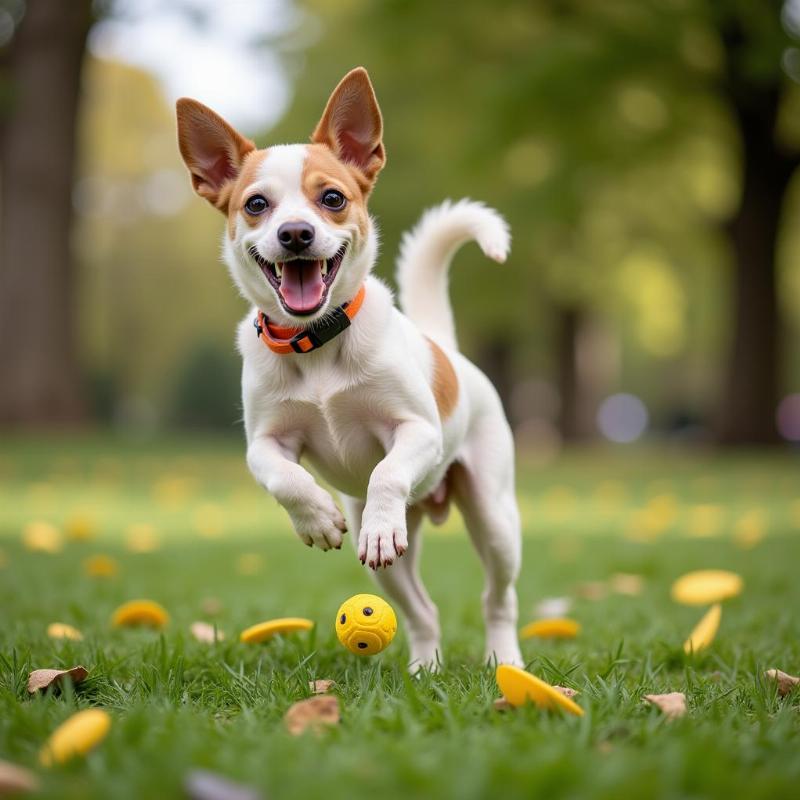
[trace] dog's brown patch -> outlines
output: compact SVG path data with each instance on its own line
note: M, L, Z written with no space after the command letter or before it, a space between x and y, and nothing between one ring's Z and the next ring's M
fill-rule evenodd
M368 216L366 206L366 195L371 184L365 183L363 175L357 168L339 160L327 145L320 144L307 145L307 155L303 166L302 181L302 189L311 204L326 218L336 224L355 223L362 237L366 236L368 227ZM335 189L341 192L347 200L345 207L339 211L330 210L320 204L320 199L325 189Z
M459 388L457 376L451 362L441 348L433 340L427 339L432 352L433 360L432 387L440 418L444 420L451 415L458 401Z
M253 228L260 224L266 218L262 216L252 216L242 212L244 204L248 198L245 193L247 188L256 180L258 171L269 153L269 148L250 152L245 158L236 180L232 183L227 203L228 229L230 238L234 239L237 215L241 212L243 217L248 225Z

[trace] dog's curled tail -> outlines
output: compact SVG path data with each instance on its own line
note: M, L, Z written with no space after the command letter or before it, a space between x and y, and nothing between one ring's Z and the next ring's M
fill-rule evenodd
M426 211L416 226L403 237L398 258L396 271L401 309L423 332L440 344L456 349L457 344L454 321L448 291L448 272L453 256L464 243L475 239L486 256L498 262L505 262L510 246L510 234L508 225L499 213L479 202L464 199L454 203L449 200Z

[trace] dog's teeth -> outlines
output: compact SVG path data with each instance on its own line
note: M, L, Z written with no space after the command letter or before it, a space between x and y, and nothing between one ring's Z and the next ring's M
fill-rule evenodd
M275 265L275 269L276 275L278 278L282 278L283 267L281 263L276 262Z
M328 264L327 260L322 260L321 272L323 276L326 276L328 272Z

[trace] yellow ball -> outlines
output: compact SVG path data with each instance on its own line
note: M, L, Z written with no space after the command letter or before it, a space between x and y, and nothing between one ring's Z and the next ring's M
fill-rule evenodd
M347 649L359 655L373 655L379 653L390 644L397 630L397 621L393 609L380 597L370 594L358 594L345 601L338 610L335 627L338 638Z

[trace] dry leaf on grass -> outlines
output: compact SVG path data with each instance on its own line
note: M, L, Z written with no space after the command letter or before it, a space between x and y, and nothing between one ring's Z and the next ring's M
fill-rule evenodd
M0 796L11 795L19 793L39 791L40 786L39 781L35 774L24 768L5 761L0 761Z
M309 687L313 694L317 695L326 693L336 686L335 681L328 679L317 679L319 680L309 681Z
M289 708L284 717L285 724L289 733L296 736L308 730L319 734L327 727L338 724L340 718L338 698L331 695L320 695L295 703Z
M576 594L580 597L592 601L599 601L605 598L609 592L605 583L598 581L590 581L579 584L575 589Z
M609 582L610 588L614 593L631 596L636 596L642 593L644 585L644 580L641 575L624 573L616 573L611 576Z
M788 674L778 669L771 669L764 672L764 677L777 683L778 692L781 697L788 695L792 690L800 684L800 677L796 677Z
M224 632L216 628L212 625L206 622L200 621L195 621L190 627L190 631L195 640L199 642L212 644L225 638Z
M187 797L191 800L261 800L262 795L256 789L236 783L222 776L206 770L192 770L187 775L184 781L184 789Z
M67 670L45 669L34 670L30 673L28 679L27 688L28 692L32 694L38 691L45 690L51 686L59 685L66 676L73 684L77 684L83 681L88 675L88 670L82 666L79 665Z
M494 700L493 705L494 710L501 712L509 711L514 709L514 708L505 697L501 697Z
M687 710L685 694L680 692L673 692L659 695L653 694L644 696L645 700L659 708L667 718L676 718L684 716Z

